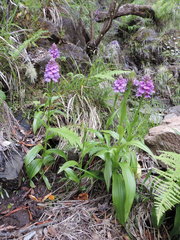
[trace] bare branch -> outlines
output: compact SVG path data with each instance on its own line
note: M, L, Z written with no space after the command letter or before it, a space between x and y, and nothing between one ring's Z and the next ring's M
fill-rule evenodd
M121 6L120 6L115 16L114 15L114 19L123 16L130 15L134 15L139 16L145 18L151 18L155 21L156 21L155 17L155 13L151 6L143 5L125 4ZM95 13L95 18L96 22L102 22L106 21L106 20L111 18L111 15L110 17L109 12L104 11L100 11L97 13Z
M120 4L117 4L117 1L115 0L113 1L112 1L109 8L108 13L109 18L105 20L102 28L99 34L99 35L96 40L95 40L91 38L90 42L87 45L87 52L90 57L95 53L99 44L106 33L110 28L119 8Z

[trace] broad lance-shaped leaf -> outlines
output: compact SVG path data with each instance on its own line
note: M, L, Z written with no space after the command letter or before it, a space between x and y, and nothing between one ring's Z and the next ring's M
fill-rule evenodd
M108 154L107 152L106 156L107 154L105 162L104 175L105 183L106 181L107 191L109 192L110 185L111 181L112 173L112 162L110 156L109 152Z
M33 125L33 129L34 135L38 129L43 125L43 119L42 121L43 112L41 111L37 112L35 112L34 116Z
M111 130L102 130L101 132L109 134L110 136L117 140L119 140L119 134Z
M67 156L62 150L54 148L50 149L49 149L45 151L44 156L51 154L54 154L59 156L65 159L66 160L67 160Z
M29 163L26 167L26 171L29 178L30 179L32 179L40 170L42 166L42 159L35 159Z
M43 149L43 146L41 144L37 144L39 145L34 146L27 154L25 157L25 164L26 166L31 163L31 162L35 157L36 159L37 154Z
M154 158L155 158L155 157L151 150L143 143L137 140L133 140L129 142L127 142L127 145L130 145L135 146L141 149L146 152L151 156Z
M136 189L136 184L134 175L131 170L129 166L126 162L122 162L121 164L120 162L120 166L122 170L122 173L125 185L125 203L124 207L125 213L125 221L127 221L132 205L135 197Z
M115 209L117 218L122 225L126 224L125 223L125 185L124 180L121 174L114 172L112 176L112 197L113 205Z
M78 162L77 162L73 160L72 161L68 161L66 162L59 168L58 173L59 173L65 170L70 167L79 166Z
M63 127L61 128L48 128L46 132L46 139L50 139L54 136L57 136L62 137L68 140L71 145L78 145L82 150L82 145L80 137L73 131L67 128L68 127Z
M51 184L49 182L48 178L43 174L42 176L48 190L52 189L51 188Z
M69 179L77 183L79 183L79 179L76 173L70 168L66 168L65 171Z

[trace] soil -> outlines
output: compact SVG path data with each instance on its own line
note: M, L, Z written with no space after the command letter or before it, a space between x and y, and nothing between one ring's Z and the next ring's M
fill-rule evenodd
M0 200L0 239L39 240L86 240L143 240L168 239L167 233L164 226L160 229L156 229L152 226L151 219L151 215L152 203L149 199L148 192L145 188L137 190L138 194L144 200L138 199L135 203L130 216L129 221L125 227L121 226L116 220L112 204L111 195L107 193L105 186L102 182L98 181L91 185L88 181L83 183L86 190L80 190L79 186L73 184L69 181L62 182L59 176L56 175L51 193L48 191L44 184L40 182L36 183L36 187L33 189L28 187L28 183L26 183L17 190L11 193L10 196ZM143 154L139 154L139 159L142 169L142 178L138 181L141 185L148 173L143 170L156 165L150 158ZM160 238L155 237L160 235Z
M124 229L119 225L115 219L111 204L111 196L105 193L100 196L89 196L92 194L82 193L78 194L78 190L69 192L68 195L60 193L53 194L48 192L45 186L41 184L34 189L23 187L17 191L12 193L10 197L1 200L0 215L0 239L63 239L61 240L70 239L123 239L129 239ZM63 201L61 199L63 195Z

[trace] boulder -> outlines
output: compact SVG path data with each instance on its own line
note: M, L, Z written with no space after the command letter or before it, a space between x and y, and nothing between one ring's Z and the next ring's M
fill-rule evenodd
M174 117L176 117L180 116L180 105L172 107L168 110L166 117L165 115L163 122L165 123L170 119Z
M154 153L155 154L160 154L160 151L169 151L173 152L180 153L180 116L174 116L176 117L166 118L164 119L162 124L158 126L151 128L147 136L145 136L145 142L147 146L149 146Z
M20 126L18 122L15 118L8 106L4 101L0 106L1 115L0 118L0 182L3 187L3 188L10 189L15 189L20 186L19 185L20 176L21 170L23 166L23 161L24 153L20 145L18 142L22 141L22 136L24 129Z
M158 36L157 32L153 29L148 28L144 27L140 27L142 28L139 28L137 32L134 34L133 39L137 41L142 43L145 42L147 43L156 41Z
M119 42L116 40L111 41L108 45L107 45L105 49L104 58L108 61L114 63L118 68L120 65L124 66L125 62Z

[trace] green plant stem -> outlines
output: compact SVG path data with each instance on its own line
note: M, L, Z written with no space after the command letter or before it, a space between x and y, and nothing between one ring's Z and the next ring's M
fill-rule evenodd
M135 112L133 120L130 125L129 129L128 130L128 134L127 141L130 141L132 138L132 130L139 118L139 112L142 105L143 99L142 97L139 101L139 103L138 107Z
M53 86L53 82L51 81L48 85L48 107L47 122L47 127L50 127L50 113L52 102L52 96Z
M47 117L47 125L45 126L46 130L50 127L50 113L52 102L52 93L53 83L51 80L50 84L49 82L47 87L48 95L48 102ZM44 152L46 151L47 147L47 140L45 137L44 144Z

